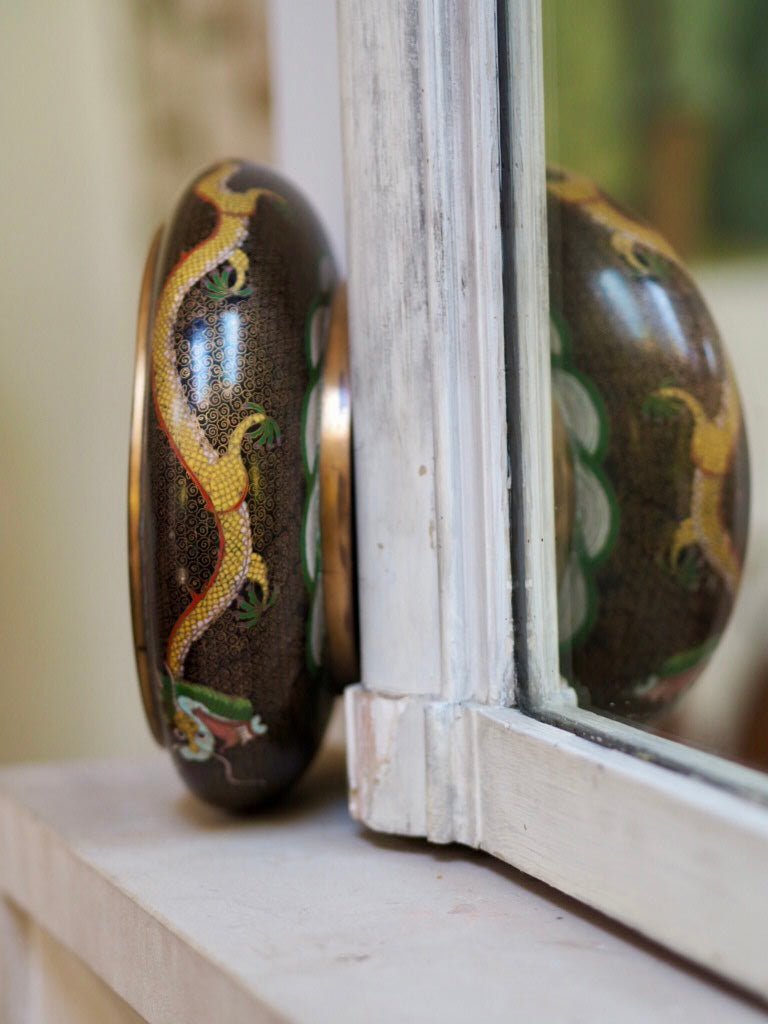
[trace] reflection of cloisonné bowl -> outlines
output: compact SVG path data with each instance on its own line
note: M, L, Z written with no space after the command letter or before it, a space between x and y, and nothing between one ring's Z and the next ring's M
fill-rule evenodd
M707 662L728 619L739 584L747 533L749 494L748 452L737 387L714 323L681 260L659 234L619 208L588 180L553 169L548 176L548 201L553 389L569 437L574 476L575 514L569 554L560 584L561 669L593 707L641 717L662 709L687 688Z
M172 750L177 766L192 790L209 801L234 808L251 807L275 795L298 777L315 752L329 713L331 692L325 667L320 553L318 460L321 374L335 271L323 232L304 200L276 174L233 160L202 172L182 195L150 266L140 339L131 477L131 561L136 644L145 705L156 736Z

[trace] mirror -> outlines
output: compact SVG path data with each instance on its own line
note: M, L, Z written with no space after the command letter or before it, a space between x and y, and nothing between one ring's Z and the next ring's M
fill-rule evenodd
M768 364L764 342L768 289L768 78L768 10L762 0L700 0L694 16L686 0L655 0L639 6L624 0L543 0L551 319L561 673L574 689L581 706L756 767L768 769L768 655L763 618L768 592L768 469L759 455L768 426L763 380Z

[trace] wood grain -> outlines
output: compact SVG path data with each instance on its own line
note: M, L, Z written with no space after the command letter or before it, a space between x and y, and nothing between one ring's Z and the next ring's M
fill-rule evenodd
M342 0L339 9L357 508L362 677L367 685L388 694L425 693L457 700L477 697L506 702L513 689L502 303L498 101L495 54L495 4L443 0L415 0L376 6L362 0Z

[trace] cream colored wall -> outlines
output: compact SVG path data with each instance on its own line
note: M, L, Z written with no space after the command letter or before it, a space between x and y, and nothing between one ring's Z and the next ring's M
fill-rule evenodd
M124 500L133 324L138 270L149 225L142 199L143 183L130 95L122 89L117 66L123 58L115 41L124 34L120 7L72 0L66 4L32 2L5 6L0 47L5 80L1 134L5 156L0 165L0 197L3 244L0 259L2 373L0 377L0 563L3 572L0 599L0 757L10 760L145 749L149 744L135 696L125 562Z
M266 159L268 150L264 56L263 11L250 0L228 6L185 0L168 3L33 0L3 6L0 57L4 83L0 101L0 225L0 653L0 760L146 752L152 746L142 718L133 664L127 582L125 486L136 300L144 252L158 208L167 208L173 190L196 166L225 152ZM168 144L171 122L186 110L192 112L177 143ZM241 28L255 25L252 39Z

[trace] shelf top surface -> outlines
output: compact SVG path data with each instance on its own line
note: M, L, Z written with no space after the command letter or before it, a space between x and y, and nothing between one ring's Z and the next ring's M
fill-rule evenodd
M232 820L187 796L168 759L13 766L0 771L0 889L80 957L150 1021L206 1020L206 1003L219 1019L314 1021L465 1021L480 1011L484 1020L589 1021L751 1021L765 1018L755 1006L618 927L490 857L464 848L374 835L351 821L346 810L343 753L329 747L286 805L259 817Z

